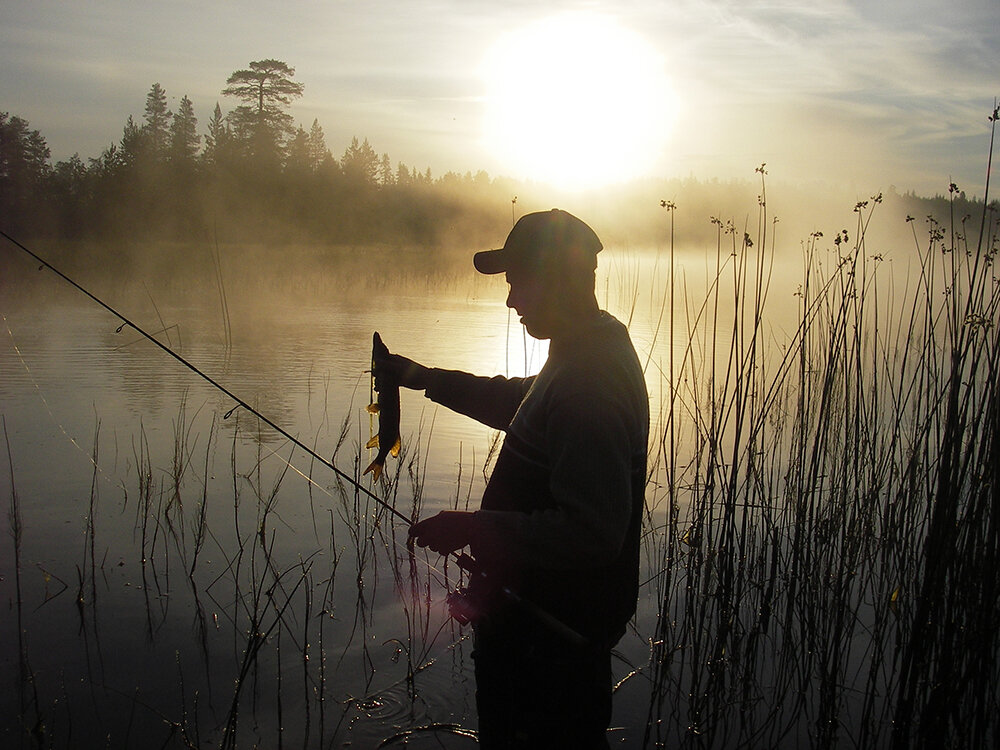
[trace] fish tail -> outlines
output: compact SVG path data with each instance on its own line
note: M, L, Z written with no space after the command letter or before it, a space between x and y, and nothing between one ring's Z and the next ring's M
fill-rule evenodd
M372 472L373 475L373 481L378 482L382 472L383 466L376 458L365 470L362 476Z

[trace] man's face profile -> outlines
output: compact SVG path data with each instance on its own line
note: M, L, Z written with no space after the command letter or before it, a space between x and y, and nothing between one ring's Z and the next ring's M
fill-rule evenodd
M551 281L546 279L539 270L510 269L505 273L509 289L506 305L516 311L529 334L536 339L549 339L558 328L560 318L558 295Z

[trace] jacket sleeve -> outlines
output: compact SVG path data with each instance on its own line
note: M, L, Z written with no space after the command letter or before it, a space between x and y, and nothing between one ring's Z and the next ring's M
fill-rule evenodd
M534 378L482 377L459 371L435 369L429 372L425 395L433 401L498 430L506 430L509 425Z

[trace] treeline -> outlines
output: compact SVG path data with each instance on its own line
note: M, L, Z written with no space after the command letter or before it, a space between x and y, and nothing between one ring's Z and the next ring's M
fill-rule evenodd
M46 139L23 118L0 111L0 228L19 237L142 243L147 241L249 243L400 244L425 247L477 247L500 241L518 214L561 205L591 221L607 244L658 246L668 235L667 224L676 221L676 240L687 243L712 243L717 236L712 217L733 221L743 231L753 227L763 187L750 164L747 180L648 179L626 186L565 198L541 187L491 177L484 172L433 176L430 168L414 169L377 151L365 138L354 137L339 157L334 157L318 120L308 128L296 123L287 109L304 91L292 68L280 60L257 60L230 75L220 93L240 103L226 113L218 103L203 126L186 94L171 112L166 91L158 82L151 85L140 120L129 115L119 139L85 162L78 154L52 165ZM850 217L855 200L866 197L770 182L767 216L780 216L783 236L794 244L819 229L833 236ZM906 218L982 216L982 203L955 189L930 199L888 188L881 211L890 214L882 224L894 237ZM677 205L671 217L660 206Z
M367 139L354 137L338 159L329 149L321 123L315 120L308 129L294 123L286 108L304 89L294 78L294 69L279 60L262 60L232 74L221 93L243 102L227 113L218 104L202 128L190 99L183 95L175 111L169 110L166 90L157 82L150 87L140 122L129 115L119 139L85 162L78 154L52 165L44 136L21 117L0 112L0 221L5 230L18 236L135 241L156 240L187 241L211 237L227 242L319 241L333 243L401 242L425 245L447 242L450 234L461 233L467 241L484 232L494 236L509 223L510 186L482 172L433 176L430 169L415 169L376 151Z

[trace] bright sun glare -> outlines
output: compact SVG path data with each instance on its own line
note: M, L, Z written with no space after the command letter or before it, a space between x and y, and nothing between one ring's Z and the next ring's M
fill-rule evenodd
M592 188L645 174L662 152L673 123L676 103L664 69L664 60L644 37L619 25L609 16L574 12L550 17L500 37L482 62L487 94L484 134L487 147L517 176L545 181L562 188Z

